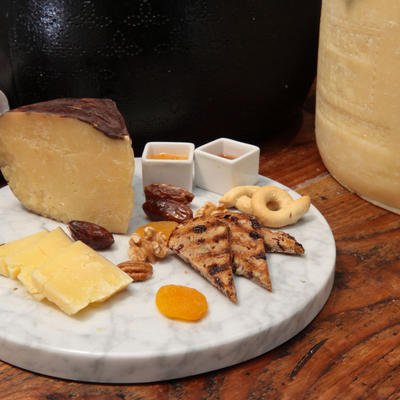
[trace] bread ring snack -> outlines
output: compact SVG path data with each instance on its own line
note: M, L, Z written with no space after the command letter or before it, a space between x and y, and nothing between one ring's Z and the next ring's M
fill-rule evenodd
M311 201L309 196L304 196L294 201L285 190L274 186L264 186L255 191L251 199L251 205L254 216L257 217L262 224L268 227L277 228L296 223L309 209ZM268 207L271 202L277 204L279 208L275 210ZM289 195L291 200L287 199Z
M253 212L251 203L251 199L254 193L261 188L258 186L238 186L231 189L227 192L224 195L219 201L219 206L227 208L231 208L233 207L249 215L253 215ZM293 202L292 197L285 191L281 189L279 199L279 206L275 200L271 199L269 206L270 209L277 209L282 207L286 207L289 203Z
M243 195L236 200L235 207L236 208L244 213L251 215L252 213L251 201L251 197L247 196L248 195Z
M231 189L223 195L219 201L219 205L226 208L230 208L234 207L245 213L252 214L251 203L251 198L254 193L261 187L258 186L248 186L237 186Z

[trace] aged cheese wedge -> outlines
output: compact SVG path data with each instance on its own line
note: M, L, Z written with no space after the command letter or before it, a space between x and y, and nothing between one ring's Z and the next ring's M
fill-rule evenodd
M131 140L123 118L113 101L106 99L57 99L51 101L25 106L0 115L0 168L12 191L25 207L34 212L65 223L75 220L82 220L95 223L115 233L126 233L134 204L132 184L134 169L134 157Z
M96 252L82 242L77 241L56 256L48 260L37 269L32 272L32 280L38 291L42 293L48 300L56 304L61 310L70 315L74 314L84 308L91 303L104 301L117 292L127 287L133 281L130 277L120 269Z
M21 281L29 293L30 293L40 300L44 297L41 295L33 284L31 278L31 271L39 267L45 261L72 244L73 242L64 232L61 228L56 228L41 239L20 251L13 254L6 258L8 265L10 277Z
M388 0L383 3L373 0L356 1L340 0L324 0L322 4L320 32L315 124L317 145L325 165L329 171L341 184L370 202L400 214L400 52L399 48L400 26L400 0Z
M38 241L50 232L46 230L12 241L4 244L0 246L0 274L9 277L8 265L5 260L9 256L21 250Z

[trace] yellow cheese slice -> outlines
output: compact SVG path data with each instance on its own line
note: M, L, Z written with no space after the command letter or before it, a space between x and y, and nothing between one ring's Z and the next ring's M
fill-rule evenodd
M6 258L11 255L25 248L38 241L50 232L46 231L42 231L4 244L0 248L0 274L9 277L8 265L6 262Z
M52 258L48 260L38 268L32 271L32 281L39 291L50 301L57 305L61 310L70 315L74 314L94 302L101 302L125 288L133 281L129 276L101 255L80 241L77 241Z
M26 208L44 216L66 223L72 220L82 220L95 223L115 233L125 233L128 228L128 223L133 211L134 203L132 181L134 170L134 156L131 140L122 117L111 100L101 99L58 99L53 101L23 107L6 113L0 116L0 168L13 193ZM105 130L121 125L121 136L108 135L99 129L102 122L109 122ZM74 117L74 109L78 115ZM86 113L82 115L82 108Z
M64 232L61 228L57 228L43 237L43 238L18 252L14 253L6 258L10 277L14 279L18 278L30 293L36 295L35 297L39 299L44 298L36 289L31 280L31 271L37 267L49 258L56 254L61 250L71 245L73 242Z

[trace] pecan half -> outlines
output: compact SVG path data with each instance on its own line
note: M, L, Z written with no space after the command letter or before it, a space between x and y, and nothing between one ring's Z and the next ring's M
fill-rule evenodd
M146 262L136 261L129 260L131 261L126 261L121 263L117 265L120 269L129 275L135 282L140 281L144 281L152 277L153 273L153 269L152 265Z

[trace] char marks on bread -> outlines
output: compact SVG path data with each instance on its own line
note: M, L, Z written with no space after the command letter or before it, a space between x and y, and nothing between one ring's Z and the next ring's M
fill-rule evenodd
M251 218L251 224L252 228L258 231L262 236L264 241L265 249L266 253L278 253L302 255L305 253L303 246L291 235L283 231L273 231L262 225L256 217L249 214ZM235 215L244 215L237 212L231 212L223 206L219 205L218 206L210 202L205 202L207 203L196 212L196 217L203 216L221 214L229 213Z
M233 302L237 304L237 296L234 282L232 266L232 255L230 234L228 224L213 216L199 217L185 221L178 225L171 234L167 246L186 262Z
M304 251L303 246L293 237L284 231L272 231L261 224L256 217L246 214L234 212L208 202L197 212L195 218L179 224L172 233L169 240L169 248L173 251L234 302L237 302L236 294L232 274L242 276L248 279L267 290L272 291L271 281L266 256L266 252L302 255Z
M266 253L278 253L300 255L304 255L304 248L294 237L287 233L282 231L272 231L265 227L261 227L261 233L263 237Z
M266 257L264 242L261 232L257 229L258 223L255 219L248 215L239 213L233 213L228 212L213 215L213 217L228 225L231 238L231 245L233 261L233 270L236 275L242 276L250 280L271 292L272 288Z

